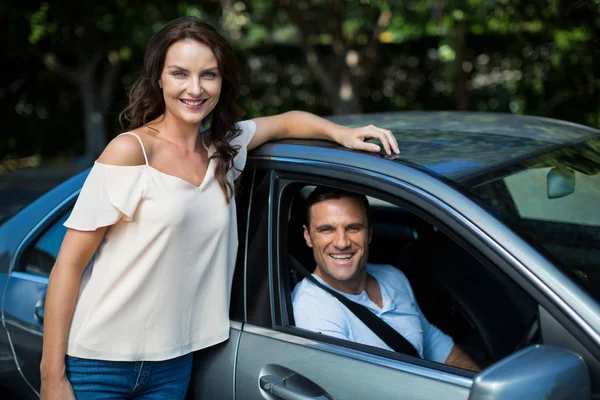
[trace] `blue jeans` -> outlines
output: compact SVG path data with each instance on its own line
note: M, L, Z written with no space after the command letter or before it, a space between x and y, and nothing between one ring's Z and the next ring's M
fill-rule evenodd
M192 364L192 353L172 359L163 361L109 361L86 359L66 356L66 375L72 386L77 400L95 400L100 399L107 400L138 399L143 400L184 399L190 380Z

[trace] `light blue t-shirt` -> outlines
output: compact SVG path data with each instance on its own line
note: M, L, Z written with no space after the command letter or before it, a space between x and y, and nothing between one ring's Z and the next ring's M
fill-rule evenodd
M351 300L368 308L406 338L415 348L422 358L442 363L446 360L454 344L452 339L426 320L416 301L408 279L400 270L388 265L366 264L367 272L378 281L384 306L380 308L372 302L365 291L357 296L337 291ZM338 300L330 294L307 279L303 279L295 288L292 294L294 317L297 327L371 346L392 350L357 317ZM313 274L316 279L328 286L323 280Z

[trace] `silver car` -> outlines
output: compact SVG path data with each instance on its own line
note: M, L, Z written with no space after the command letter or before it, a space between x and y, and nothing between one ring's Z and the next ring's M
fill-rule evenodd
M360 115L331 118L345 125L375 124L393 130L402 149L399 156L376 155L346 150L330 142L291 140L266 144L250 153L237 196L239 247L230 308L231 332L228 342L195 353L193 378L187 395L191 399L463 399L600 399L600 130L555 120L501 114L421 112ZM399 267L409 279L425 317L446 333L484 369L477 373L305 330L295 326L290 293L303 276L290 261L292 257L311 270L315 263L301 236L306 193L316 185L327 185L365 193L371 204L374 234L370 250L370 262ZM49 275L65 231L63 225L86 178L87 170L51 190L0 226L0 276L2 323L0 330L0 383L7 396L31 400L38 397L45 295Z

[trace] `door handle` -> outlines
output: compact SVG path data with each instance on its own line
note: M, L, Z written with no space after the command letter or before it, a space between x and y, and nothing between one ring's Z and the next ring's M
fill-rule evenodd
M296 374L285 377L274 375L267 375L260 377L260 381L259 384L261 389L283 400L332 400L328 396L323 393L319 394L309 389L308 391L313 393L307 393L301 390L303 388L293 388L288 386L288 383L292 383L289 380L294 378Z
M44 317L44 309L45 303L44 298L41 298L36 304L34 310L34 317L41 323L43 323Z

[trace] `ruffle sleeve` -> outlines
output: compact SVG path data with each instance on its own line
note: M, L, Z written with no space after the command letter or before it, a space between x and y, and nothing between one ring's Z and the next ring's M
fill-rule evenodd
M69 228L85 231L93 231L100 227L113 225L120 220L132 221L136 210L145 193L147 182L147 169L145 165L135 166L114 166L96 162L92 168L82 188L75 205L69 217L63 225Z
M237 179L240 175L245 165L247 157L247 147L253 138L256 132L256 123L251 120L246 120L237 123L237 125L240 130L240 135L233 139L230 143L234 146L240 146L239 150L233 161L233 167L230 171L232 181L233 180Z

